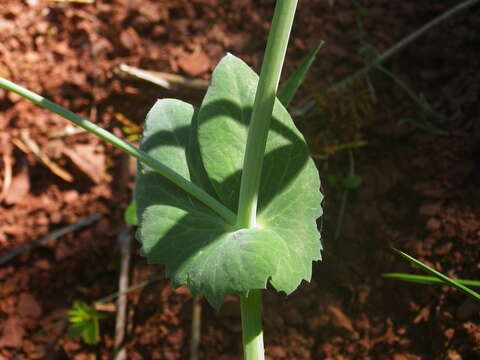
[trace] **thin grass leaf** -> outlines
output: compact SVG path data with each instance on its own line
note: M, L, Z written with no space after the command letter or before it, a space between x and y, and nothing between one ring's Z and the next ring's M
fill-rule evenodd
M463 285L457 281L433 269L414 258L407 254L397 249L393 248L393 250L406 259L411 262L418 266L435 277L443 281L444 283L454 287L468 295L480 303L480 294Z
M443 280L435 277L428 276L422 275L418 275L403 273L383 273L382 277L394 279L409 282L422 284L433 285L446 285ZM473 287L480 287L480 281L460 279L456 279L457 282L463 285Z
M320 49L324 43L322 40L317 45L307 56L302 62L298 68L289 78L286 82L280 89L277 94L278 98L285 107L288 107L291 101L299 88L302 84Z

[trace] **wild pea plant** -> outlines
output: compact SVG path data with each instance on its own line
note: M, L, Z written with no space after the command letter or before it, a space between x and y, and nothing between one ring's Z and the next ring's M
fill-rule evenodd
M159 100L148 113L141 145L139 149L75 114L7 80L0 79L0 86L17 93L33 102L70 120L139 160L135 197L139 225L137 236L142 245L142 253L150 264L165 264L166 274L176 287L187 284L193 295L202 294L213 307L218 310L226 293L240 295L244 352L245 360L264 359L261 306L261 290L271 284L276 290L291 294L303 280L311 280L312 261L320 260L321 243L315 220L322 215L319 176L304 139L276 95L289 37L298 0L278 0L276 5L260 78L241 60L230 54L224 57L214 70L211 83L199 110L180 100L169 99Z

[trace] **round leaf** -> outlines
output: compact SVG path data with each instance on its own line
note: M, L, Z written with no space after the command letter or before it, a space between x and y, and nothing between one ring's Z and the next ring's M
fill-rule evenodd
M193 293L202 293L214 307L219 308L225 293L244 295L253 289L265 288L269 280L278 291L292 292L303 279L310 280L312 261L320 259L320 238L315 221L321 214L318 173L303 138L294 125L286 110L278 101L275 106L271 132L268 139L263 171L257 229L237 229L208 208L147 167L140 164L136 190L137 213L140 222L137 236L142 243L142 250L149 262L166 264L166 276L171 278L176 287L186 283ZM235 211L237 206L247 127L258 78L248 66L230 54L223 59L214 72L213 80L198 115L190 105L177 100L164 100L157 102L148 115L141 149L197 184Z

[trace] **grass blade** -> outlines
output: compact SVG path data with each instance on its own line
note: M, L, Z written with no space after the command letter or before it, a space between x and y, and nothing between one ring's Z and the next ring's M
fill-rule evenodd
M444 281L438 278L430 276L409 274L405 273L383 273L382 277L415 283L430 285L447 285ZM476 287L480 288L480 281L460 279L456 279L455 281L463 285L472 287Z
M318 53L324 42L320 41L317 45L307 56L302 62L298 68L288 79L278 92L277 96L284 106L287 108L297 91L303 82L310 68L315 60Z
M424 264L418 260L407 254L399 250L394 248L393 250L406 259L414 264L418 266L423 270L429 273L442 281L446 284L454 287L463 292L477 301L480 302L480 294L476 292L465 286L459 282L435 270Z

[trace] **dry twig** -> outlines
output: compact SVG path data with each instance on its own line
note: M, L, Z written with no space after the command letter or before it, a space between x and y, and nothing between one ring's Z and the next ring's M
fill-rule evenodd
M38 145L30 136L28 130L22 130L20 135L21 139L15 139L11 141L23 151L26 152L31 152L46 166L56 175L68 182L73 182L74 179L72 175L54 162L45 154L41 150ZM29 149L26 151L24 150Z
M96 1L94 0L47 0L50 2L64 2L73 3L88 4L92 4Z
M115 329L113 360L127 360L127 354L124 345L127 323L127 306L128 300L127 293L130 280L129 278L130 272L131 246L132 235L131 232L132 226L127 224L119 235L118 238L118 244L120 248L121 259L119 279L119 286L117 304L117 309ZM118 183L121 193L127 192L130 178L129 173L131 158L125 154L123 154L120 162Z
M190 347L190 360L198 360L198 349L200 341L201 327L202 308L201 301L201 296L193 296L192 313L192 321Z
M48 134L49 138L57 138L73 136L79 134L84 133L87 131L83 129L76 126L71 125L67 125L64 129L58 131L54 131Z
M6 263L21 254L33 248L41 245L47 242L90 225L95 222L101 218L101 214L94 214L73 224L67 226L63 228L56 230L52 232L46 236L38 239L31 243L24 245L20 246L16 248L4 255L0 257L0 266Z
M121 265L119 281L119 292L120 294L117 300L117 313L115 329L114 352L114 360L126 360L126 350L123 346L125 335L125 329L127 310L127 293L129 281L130 261L131 253L130 249L131 241L131 226L127 224L118 237L118 241L121 252Z
M202 79L193 79L176 74L144 70L123 64L119 64L118 71L134 78L146 81L157 85L166 89L172 89L174 86L179 87L201 90L205 90L208 88L209 82Z
M342 87L354 80L369 73L374 68L381 64L396 54L401 50L416 40L433 27L446 19L463 10L479 2L480 0L466 0L443 13L402 39L376 58L370 63L353 74L331 86L328 90ZM310 100L304 107L294 112L297 115L304 115L311 110L315 104L315 100Z
M480 0L467 0L453 7L430 21L412 33L402 39L376 58L369 64L352 75L345 79L334 85L334 87L339 87L366 74L375 67L390 58L412 42L416 40L433 27L456 13L477 3Z
M3 153L4 171L4 177L3 181L2 190L0 194L0 200L4 199L4 198L8 192L12 182L12 159L11 154L7 153Z

